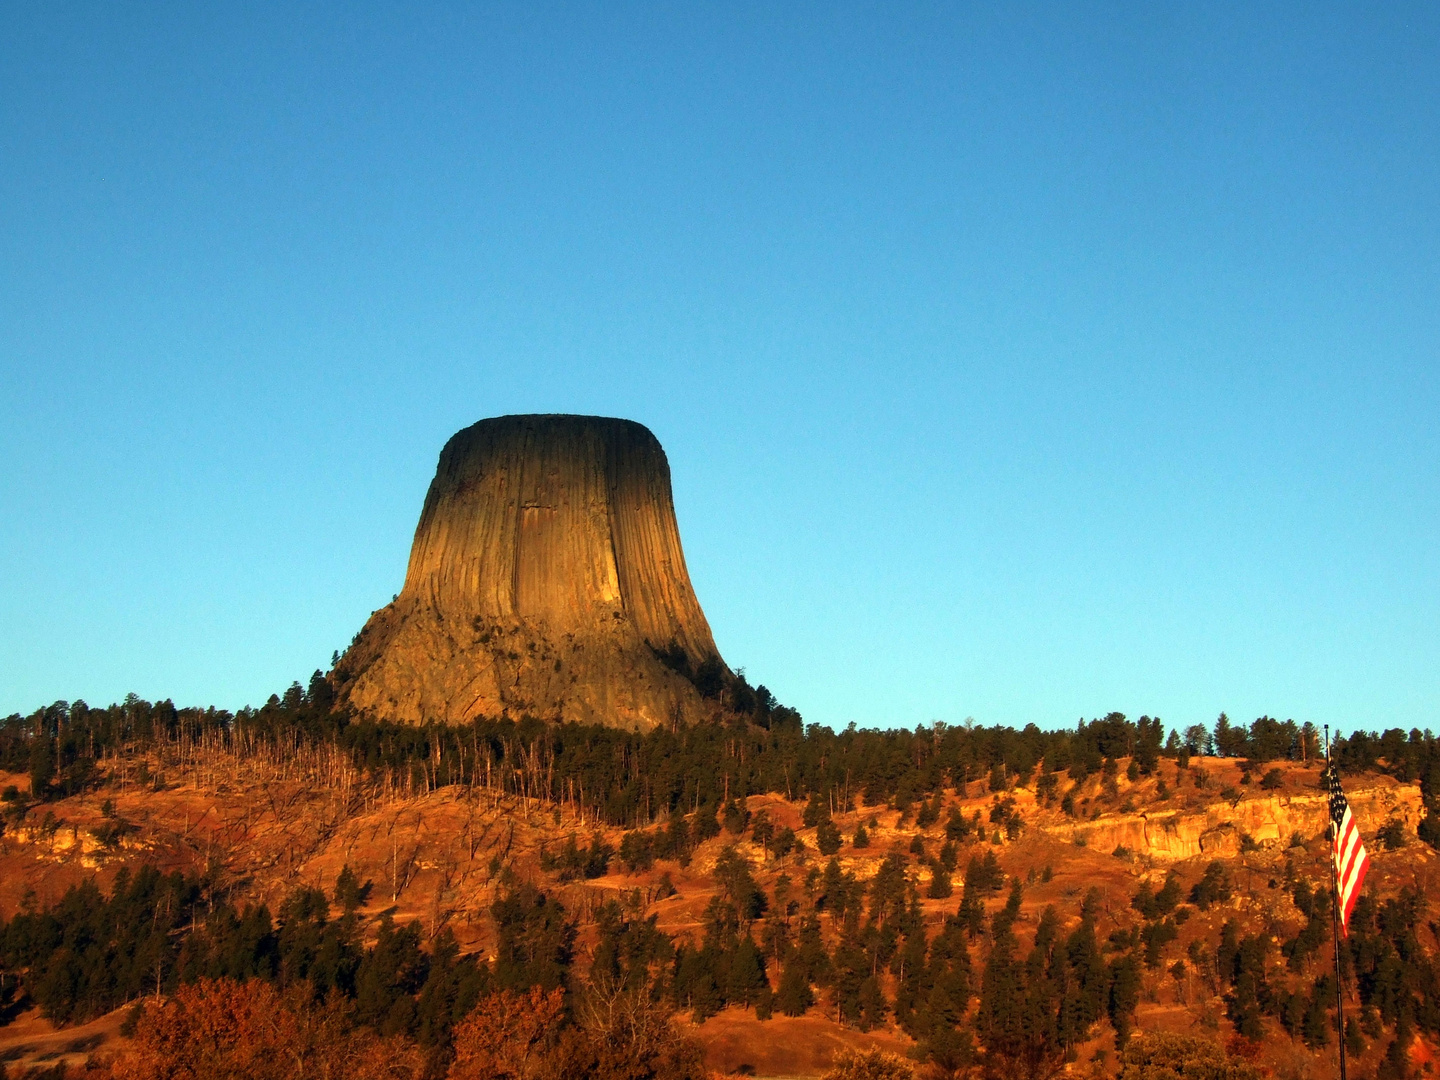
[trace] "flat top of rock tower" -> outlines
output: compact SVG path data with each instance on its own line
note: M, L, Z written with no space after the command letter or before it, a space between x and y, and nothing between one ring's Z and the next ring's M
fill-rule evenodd
M559 428L592 427L600 428L638 429L653 438L653 434L643 424L624 418L577 414L508 414L480 420L461 431L472 431L483 428L501 428L510 427L535 429L548 427Z

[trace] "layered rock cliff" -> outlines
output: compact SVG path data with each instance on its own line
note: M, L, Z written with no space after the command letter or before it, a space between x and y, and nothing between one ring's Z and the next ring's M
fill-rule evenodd
M1238 856L1245 835L1258 844L1284 846L1296 832L1307 840L1326 834L1328 827L1328 795L1319 792L1241 799L1234 804L1218 802L1186 810L1153 809L1134 813L1110 813L1094 821L1048 826L1044 831L1106 853L1120 846L1166 863L1204 855L1209 858ZM1347 793L1349 803L1362 832L1368 835L1389 821L1398 820L1412 835L1425 812L1418 784L1398 784L1386 777L1377 777Z
M442 450L414 538L404 588L393 603L374 613L332 674L340 700L365 715L408 722L463 722L477 716L526 715L644 729L703 718L717 707L696 686L712 691L727 674L688 576L675 517L668 464L660 444L645 426L622 419L532 414L486 419L454 435Z

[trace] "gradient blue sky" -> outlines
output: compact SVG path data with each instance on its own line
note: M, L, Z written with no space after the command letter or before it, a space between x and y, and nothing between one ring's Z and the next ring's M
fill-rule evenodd
M412 530L441 445L456 429L496 413L559 411L627 416L649 425L668 451L690 571L724 656L816 722L884 725L963 720L1054 726L1115 709L1183 724L1264 713L1349 727L1440 727L1440 9L1433 5L1054 5L391 6L8 4L0 22L0 714L63 698L105 703L127 693L236 708L308 676L401 586Z

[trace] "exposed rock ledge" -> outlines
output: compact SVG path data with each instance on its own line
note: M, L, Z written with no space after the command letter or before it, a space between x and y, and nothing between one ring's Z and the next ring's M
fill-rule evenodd
M1328 825L1328 796L1318 791L1314 794L1243 798L1234 807L1223 801L1188 810L1109 814L1098 820L1040 827L1048 834L1106 852L1121 846L1161 861L1177 861L1199 856L1220 857L1237 855L1243 834L1264 845L1285 844L1296 831L1308 840L1322 833ZM1398 818L1412 834L1424 814L1419 785L1390 783L1346 793L1363 836L1370 837L1387 821Z

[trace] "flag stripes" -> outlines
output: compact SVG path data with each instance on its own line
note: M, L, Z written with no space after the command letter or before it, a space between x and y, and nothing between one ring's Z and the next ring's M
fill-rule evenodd
M1339 902L1341 930L1348 936L1348 924L1369 866L1369 858L1360 836L1358 828L1340 786L1337 772L1332 764L1328 769L1327 782L1330 793L1329 803L1333 841L1332 848Z

